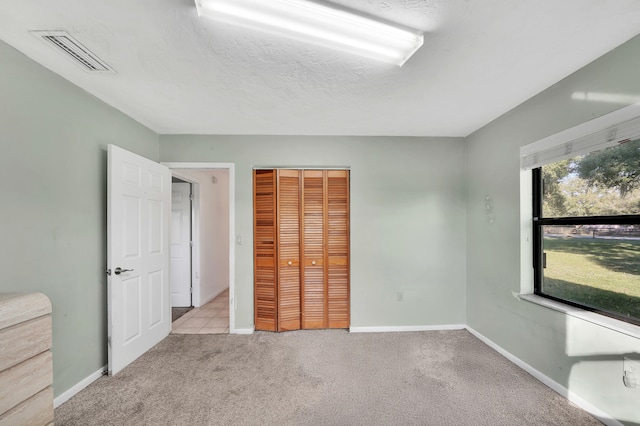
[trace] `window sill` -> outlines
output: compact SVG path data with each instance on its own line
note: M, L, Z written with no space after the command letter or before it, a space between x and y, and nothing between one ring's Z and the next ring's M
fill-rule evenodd
M616 332L624 334L640 340L640 326L632 324L589 311L565 304L533 294L514 294L518 299L533 303L565 314L606 328Z

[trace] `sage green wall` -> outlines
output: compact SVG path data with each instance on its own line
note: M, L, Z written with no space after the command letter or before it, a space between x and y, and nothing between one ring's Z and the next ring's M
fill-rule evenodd
M640 423L640 390L626 389L622 383L622 353L640 353L640 340L512 297L512 292L520 291L520 223L519 150L522 146L625 106L621 104L572 100L572 94L578 92L594 92L640 96L640 36L630 41L536 96L467 138L468 177L467 292L467 320L469 325L499 345L615 418L631 423ZM493 200L495 217L494 224L487 220L485 201L487 196Z
M0 42L0 193L2 197L0 228L0 292L41 292L50 297L53 307L54 392L59 395L106 364L106 179L106 145L112 143L154 160L158 160L158 135L29 59L5 43Z
M160 140L160 159L165 162L235 162L235 204L236 234L240 234L243 244L236 246L236 328L250 328L253 324L253 230L252 166L349 166L351 170L351 325L355 327L382 326L415 326L465 323L465 269L466 257L464 144L462 139L382 137L238 136L201 136L161 135ZM404 302L397 301L397 291L403 292Z
M244 243L236 246L236 328L250 328L253 322L252 241L252 195L251 170L253 166L346 166L351 167L352 325L356 327L466 324L616 418L640 424L637 406L638 391L623 388L621 353L640 353L639 340L511 297L520 288L519 147L624 106L620 105L572 100L571 93L585 91L640 95L640 38L636 38L537 96L465 139L378 137L159 136L37 64L0 41L0 121L2 152L0 156L0 193L3 197L0 263L3 272L0 291L41 291L51 298L54 309L54 387L57 396L106 364L105 194L106 190L106 144L113 143L156 161L233 162L236 167L236 231ZM487 220L486 197L492 198L495 222ZM397 291L404 293L404 302L397 301Z

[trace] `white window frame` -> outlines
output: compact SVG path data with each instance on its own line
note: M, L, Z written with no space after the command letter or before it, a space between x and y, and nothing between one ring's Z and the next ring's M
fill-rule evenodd
M580 141L585 141L585 145L600 147L612 146L624 138L628 131L634 131L640 118L640 102L594 119L524 146L520 148L520 260L521 266L520 293L514 293L514 297L570 315L636 338L640 338L640 326L629 323L539 296L534 294L532 199L532 174L531 169L539 166L541 161L545 161L546 164L575 156L585 152L579 148ZM577 149L574 149L574 141L579 141ZM599 138L600 142L594 142L592 137ZM540 160L533 160L537 153ZM611 138L612 133L617 137Z

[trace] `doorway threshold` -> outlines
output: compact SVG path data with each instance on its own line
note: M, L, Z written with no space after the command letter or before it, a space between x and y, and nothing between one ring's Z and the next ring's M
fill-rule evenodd
M227 289L215 298L203 306L191 310L172 323L172 334L229 334L229 290Z

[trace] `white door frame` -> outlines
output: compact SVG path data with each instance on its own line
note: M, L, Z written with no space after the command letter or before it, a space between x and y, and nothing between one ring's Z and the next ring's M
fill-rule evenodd
M195 244L194 239L194 222L195 210L193 204L193 189L194 183L184 181L179 183L173 182L171 183L172 189L172 211L174 207L173 195L176 185L188 185L188 225L188 229L184 229L185 222L182 222L181 235L188 235L189 242L188 253L189 261L188 265L189 269L189 283L188 306L194 306L194 297L193 293L196 281L194 281L195 276L193 265L196 264L193 258L193 253ZM173 290L174 285L173 274L171 274L170 284L172 292L171 293L171 304L174 308L174 294ZM171 257L173 260L173 234L170 232L170 249ZM178 298L182 300L186 296L182 292ZM185 307L184 302L182 302L177 305L179 307ZM178 173L171 171L172 176L179 176ZM170 229L173 225L173 215L170 224ZM184 189L179 191L184 193Z
M182 174L177 170L171 169L172 176L175 176L188 183L191 184L191 191L193 199L191 206L191 218L192 234L191 236L193 244L191 248L191 282L192 288L191 301L191 305L195 307L201 306L202 302L200 295L201 290L200 275L200 212L199 183L187 176Z
M235 291L235 163L201 162L160 162L171 170L171 172L180 178L193 183L193 181L177 173L172 169L227 169L229 174L229 260L229 333L233 334L237 333L235 327L235 310L236 306ZM200 301L200 283L197 279L198 285L194 287L194 300ZM194 201L199 199L199 185L193 185ZM200 265L199 251L194 247L193 253L194 257L191 262L193 262L197 253L198 259L197 265ZM194 203L193 208L194 213L199 211L199 204ZM194 220L194 225L199 226L199 217L198 220ZM198 237L197 243L199 247L200 242ZM196 230L194 227L194 235ZM196 245L194 239L194 246Z

